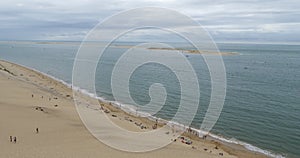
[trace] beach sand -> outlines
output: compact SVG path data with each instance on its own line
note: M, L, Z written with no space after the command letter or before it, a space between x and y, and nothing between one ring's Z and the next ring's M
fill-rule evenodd
M82 122L76 110L73 99L72 90L65 85L53 79L34 71L18 65L4 61L0 61L0 126L0 157L3 158L80 158L108 157L113 158L141 158L146 157L157 158L164 157L182 158L205 157L209 158L220 157L230 158L239 157L265 157L264 155L258 154L247 150L241 146L224 144L215 140L208 139L204 140L188 133L183 135L192 139L193 143L190 145L184 144L179 141L174 142L163 148L154 151L143 153L133 153L116 150L104 144L96 139L86 128ZM148 127L146 130L150 130L154 122L147 119L132 116L106 103L102 103L105 110L109 111L108 116L114 122L120 126L131 131L144 131L133 122L140 123ZM10 142L10 136L17 137L17 143ZM38 127L39 133L35 132ZM83 96L87 99L93 99Z

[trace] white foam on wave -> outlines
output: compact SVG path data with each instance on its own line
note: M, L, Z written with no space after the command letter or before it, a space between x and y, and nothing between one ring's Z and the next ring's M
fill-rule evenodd
M275 154L267 150L264 150L260 148L245 142L243 142L233 138L229 139L225 138L224 137L209 133L209 137L210 136L215 139L220 140L220 141L232 144L242 145L242 146L251 151L259 153L266 155L270 157L277 158L285 158L285 156L277 154Z

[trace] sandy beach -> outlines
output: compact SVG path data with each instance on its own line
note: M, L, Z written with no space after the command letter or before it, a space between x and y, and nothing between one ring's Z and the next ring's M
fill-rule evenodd
M189 133L183 133L184 138L192 140L192 144L188 145L181 142L179 137L177 141L165 147L154 151L143 153L134 153L119 151L108 146L97 140L86 128L82 122L77 112L74 104L72 90L65 85L59 82L42 74L18 65L4 61L0 61L0 94L1 98L0 103L0 158L62 158L83 158L91 157L132 158L136 157L138 158L149 157L156 158L171 157L176 158L189 157L203 157L208 158L221 157L230 158L241 157L245 158L258 157L267 157L247 150L243 147L238 145L226 144L210 138L204 140ZM103 107L102 111L107 111L107 115L113 122L126 129L132 131L136 131L151 130L154 122L144 118L135 117L124 112L106 103L100 103ZM10 136L16 137L16 142L10 142ZM147 127L147 129L141 129L141 125ZM87 99L93 100L93 98L83 97Z

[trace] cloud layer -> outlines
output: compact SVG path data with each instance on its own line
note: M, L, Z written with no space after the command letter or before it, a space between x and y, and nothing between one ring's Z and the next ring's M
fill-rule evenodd
M39 1L35 0L22 1L20 0L14 0L10 1L0 1L0 17L1 23L0 28L1 40L82 40L88 31L97 24L110 16L122 11L138 7L152 6L170 8L178 11L191 17L198 22L209 31L214 39L219 42L283 42L287 43L292 42L300 42L300 2L297 0L226 0L221 1L201 0L188 0L184 1L174 0L147 0L143 1L135 0L130 1L120 0L101 1L97 0L74 0L70 1L52 0ZM144 34L139 31L137 39L148 37L147 33ZM174 25L181 25L172 19L169 23L175 23ZM127 24L125 21L119 24ZM159 15L156 20L159 21Z

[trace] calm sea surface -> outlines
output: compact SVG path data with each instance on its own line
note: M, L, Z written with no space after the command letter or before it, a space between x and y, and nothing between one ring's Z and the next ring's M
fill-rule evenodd
M218 44L219 49L224 52L236 52L240 55L223 56L227 74L227 93L224 107L220 117L213 129L212 133L227 140L241 143L253 150L258 150L263 149L263 152L283 155L287 157L300 157L300 46L294 45L246 44ZM79 47L79 43L68 42L50 43L24 42L0 42L0 59L6 60L30 67L55 77L71 84L73 63L76 54ZM135 102L142 106L150 102L149 87L154 83L161 83L165 88L168 94L165 105L155 116L167 119L173 118L179 104L180 96L180 85L176 76L170 69L162 65L154 63L148 63L135 70L130 79L130 93ZM111 47L107 49L101 60L99 61L96 73L96 85L97 95L108 100L114 100L110 84L111 80L111 74L114 66L119 57L126 51L126 48ZM187 57L197 73L200 84L201 94L199 108L192 125L194 127L199 129L209 103L211 89L210 78L209 73L201 55L187 55ZM180 48L187 48L183 45L177 44L176 46ZM130 43L121 43L123 44L130 45Z

